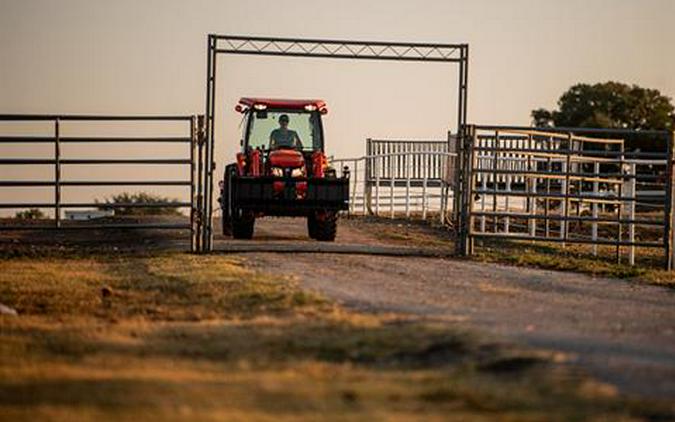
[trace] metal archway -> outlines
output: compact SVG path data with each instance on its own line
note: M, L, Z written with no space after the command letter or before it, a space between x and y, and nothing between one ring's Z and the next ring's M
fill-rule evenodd
M203 174L200 174L200 184L204 187L203 195L199 199L202 216L201 233L201 252L211 251L213 246L213 173L215 169L214 152L216 77L217 59L219 54L250 55L364 60L378 60L420 62L436 62L455 63L459 65L457 117L457 131L461 134L466 125L467 117L468 77L469 44L418 43L342 40L332 40L238 36L209 34L207 42L207 61L205 143L206 141L205 168Z

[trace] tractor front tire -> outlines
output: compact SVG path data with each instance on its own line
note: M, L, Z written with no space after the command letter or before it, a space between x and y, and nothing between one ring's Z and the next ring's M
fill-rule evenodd
M230 200L230 190L231 180L236 174L236 164L231 164L225 167L223 181L223 185L221 192L220 202L222 214L222 234L225 236L233 236L233 220L231 215L232 211Z
M222 223L222 232L223 236L231 236L232 234L232 225L231 221L227 216L223 210Z
M252 239L254 231L255 221L255 216L243 214L239 216L232 218L231 225L231 231L233 238L238 239Z
M321 215L314 214L310 214L307 221L308 227L308 231L310 238L320 241L327 241L331 242L335 240L337 229L337 214L334 212L328 212Z

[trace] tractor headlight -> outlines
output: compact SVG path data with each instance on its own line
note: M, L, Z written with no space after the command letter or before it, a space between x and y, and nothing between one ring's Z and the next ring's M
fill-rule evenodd
M293 169L291 173L291 177L304 177L305 175L304 168L295 168L297 169Z
M271 171L272 176L279 177L283 177L284 173L282 168L278 167L273 167L272 166Z

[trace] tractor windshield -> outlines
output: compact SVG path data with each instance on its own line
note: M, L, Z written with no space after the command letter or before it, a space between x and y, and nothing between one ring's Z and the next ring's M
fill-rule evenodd
M306 112L295 110L251 110L248 125L248 135L245 147L266 149L291 148L308 151L323 150L322 130L319 112Z

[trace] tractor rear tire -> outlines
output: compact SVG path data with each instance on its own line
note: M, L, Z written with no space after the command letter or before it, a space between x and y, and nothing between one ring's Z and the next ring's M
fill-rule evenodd
M231 227L231 232L234 239L252 239L254 231L255 221L255 216L251 215L241 215L243 216L234 217L232 218Z
M337 214L333 212L327 212L322 218L318 218L316 214L310 214L307 221L308 225L308 231L310 238L320 241L327 241L331 242L335 240L337 229Z
M308 234L311 239L316 239L316 218L314 214L310 214L307 218L307 226Z

